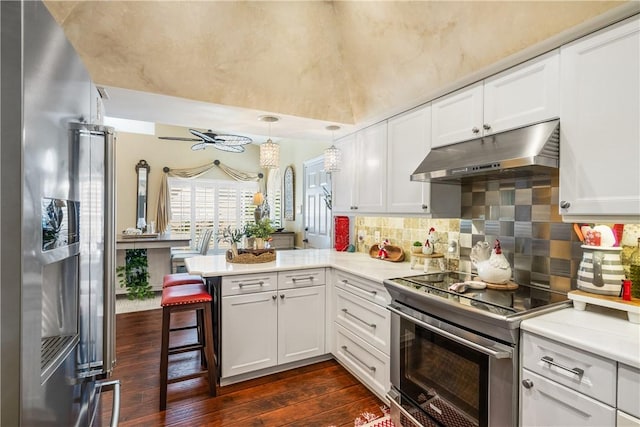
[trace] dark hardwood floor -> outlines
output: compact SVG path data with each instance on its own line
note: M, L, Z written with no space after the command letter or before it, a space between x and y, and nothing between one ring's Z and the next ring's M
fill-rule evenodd
M219 388L217 397L209 397L206 379L200 378L169 385L167 410L159 412L159 372L161 332L161 309L117 315L117 335L116 342L118 363L112 378L121 380L120 426L306 426L353 426L355 418L364 412L370 412L382 417L382 402L334 360L328 361ZM196 369L200 359L196 352L175 355L170 357L170 377L178 373ZM112 392L105 392L103 396L103 425L107 427L110 419ZM194 332L172 333L172 344L189 339ZM191 316L185 314L174 317L175 325L191 323Z

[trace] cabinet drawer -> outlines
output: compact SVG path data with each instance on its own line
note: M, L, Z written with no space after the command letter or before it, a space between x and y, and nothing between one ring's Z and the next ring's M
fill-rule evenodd
M390 353L390 313L387 309L341 289L336 289L336 322L387 355Z
M386 395L390 387L390 368L389 357L374 348L350 332L339 325L336 325L336 358L365 384L382 398Z
M260 292L273 291L277 290L277 273L265 273L263 274L256 274L236 276L226 276L222 278L222 284L221 295L223 296L244 294Z
M615 407L616 381L616 366L615 362L539 336L527 333L523 333L522 355L523 367L610 405Z
M621 410L636 417L640 418L640 370L623 364L618 364L618 398L617 407Z
M391 302L391 298L383 285L346 273L334 269L335 273L335 285L339 288L368 300L381 306L386 307Z
M294 270L292 271L278 272L278 290L288 289L318 285L325 285L326 283L325 268L319 268L317 269Z
M529 380L533 385L529 388L521 387L522 404L521 423L522 427L531 426L554 426L563 427L568 426L599 427L615 425L616 412L614 408L597 401L555 382L527 370L522 369L523 380Z

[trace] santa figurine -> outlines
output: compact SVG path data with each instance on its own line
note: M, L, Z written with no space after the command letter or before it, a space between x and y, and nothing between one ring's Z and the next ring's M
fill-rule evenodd
M389 246L389 241L390 240L386 239L380 244L379 245L379 250L377 256L380 259L384 259L388 258L388 253L384 246Z

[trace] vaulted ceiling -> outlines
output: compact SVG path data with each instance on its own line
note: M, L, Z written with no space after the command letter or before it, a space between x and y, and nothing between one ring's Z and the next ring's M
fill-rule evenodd
M579 24L625 2L601 1L496 1L296 1L286 2L264 1L46 1L47 6L83 59L94 81L100 85L183 98L203 102L346 124L358 124L402 107L408 108L423 102L425 96L503 58Z

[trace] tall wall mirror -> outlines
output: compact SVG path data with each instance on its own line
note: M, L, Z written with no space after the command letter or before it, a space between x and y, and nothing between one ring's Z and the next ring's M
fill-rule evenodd
M135 167L137 175L137 194L136 217L136 228L143 230L146 228L148 186L148 176L150 172L150 167L146 160L140 160Z

